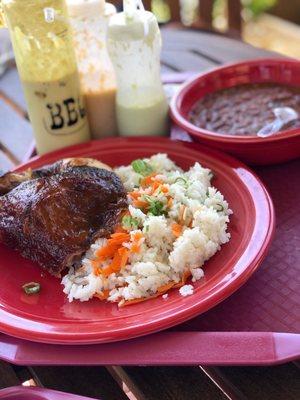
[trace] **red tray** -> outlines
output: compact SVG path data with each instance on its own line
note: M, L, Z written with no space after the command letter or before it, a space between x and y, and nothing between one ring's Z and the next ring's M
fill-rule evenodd
M288 163L267 167L256 167L255 171L265 183L273 199L277 217L277 225L276 234L268 256L253 277L237 292L224 302L208 312L168 331L129 341L109 344L85 346L58 346L23 341L0 334L0 358L15 364L38 365L213 365L271 365L300 358L300 276L299 272L300 260L300 159ZM182 140L192 140L184 133L175 129L172 134L174 138Z

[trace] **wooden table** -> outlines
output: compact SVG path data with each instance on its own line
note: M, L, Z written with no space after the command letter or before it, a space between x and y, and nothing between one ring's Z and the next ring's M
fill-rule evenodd
M32 384L106 400L136 399L141 400L177 400L210 399L215 400L228 398L233 399L277 400L300 399L300 382L299 365L292 363L275 367L184 367L107 367L16 367L0 361L0 388L17 385L27 380ZM262 57L273 57L272 53L257 49L240 42L204 32L167 29L163 31L164 47L162 58L162 71L166 73L190 71L203 71L221 64L238 60ZM0 80L0 168L5 171L27 159L32 150L32 130L27 118L25 102L16 70L12 67Z

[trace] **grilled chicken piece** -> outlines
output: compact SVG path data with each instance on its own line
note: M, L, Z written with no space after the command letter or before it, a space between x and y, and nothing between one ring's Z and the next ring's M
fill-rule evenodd
M62 271L78 261L96 238L107 236L113 231L119 220L120 215L127 207L127 196L121 181L113 171L108 167L96 160L86 159L67 159L43 168L18 174L12 173L0 178L1 189L3 194L0 198L0 242L20 251L23 256L36 262L55 276L59 276Z
M112 171L111 167L97 160L90 158L68 158L57 161L53 164L45 166L39 169L35 170L29 169L25 171L19 172L9 172L1 176L0 177L0 195L6 194L15 187L21 183L28 180L41 177L50 176L56 173L60 173L65 171L69 168L77 166L85 166L105 169L111 171Z

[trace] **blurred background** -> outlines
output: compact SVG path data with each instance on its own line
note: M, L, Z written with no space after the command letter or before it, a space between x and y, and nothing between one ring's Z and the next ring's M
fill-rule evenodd
M188 26L198 29L203 29L238 38L257 47L275 51L287 56L300 58L300 0L142 0L148 10L150 6L161 24L166 24L170 27L174 24ZM12 61L13 55L6 29L0 29L0 76ZM122 0L107 0L116 5L118 9L122 9Z
M241 22L239 32L230 31L231 36L240 35L243 40L255 46L278 52L293 57L300 57L300 0L216 0L209 2L202 0L179 0L181 7L181 14L182 22L186 25L193 25L201 28L205 28L205 22L199 13L199 7L201 10L201 2L206 4L213 3L212 18L212 28L221 33L228 33L228 11L237 8L235 15L240 14ZM178 0L152 0L152 8L161 23L165 23L171 21L171 11L173 4L178 3Z

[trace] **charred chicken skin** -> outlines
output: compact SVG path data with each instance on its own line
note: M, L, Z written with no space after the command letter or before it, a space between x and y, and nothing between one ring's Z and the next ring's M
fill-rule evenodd
M62 271L77 262L97 238L108 236L115 228L119 221L121 213L127 208L127 195L122 183L115 173L108 167L96 160L75 158L64 160L38 170L28 171L21 173L9 173L0 178L0 242L21 252L23 256L36 262L56 277L60 275Z

